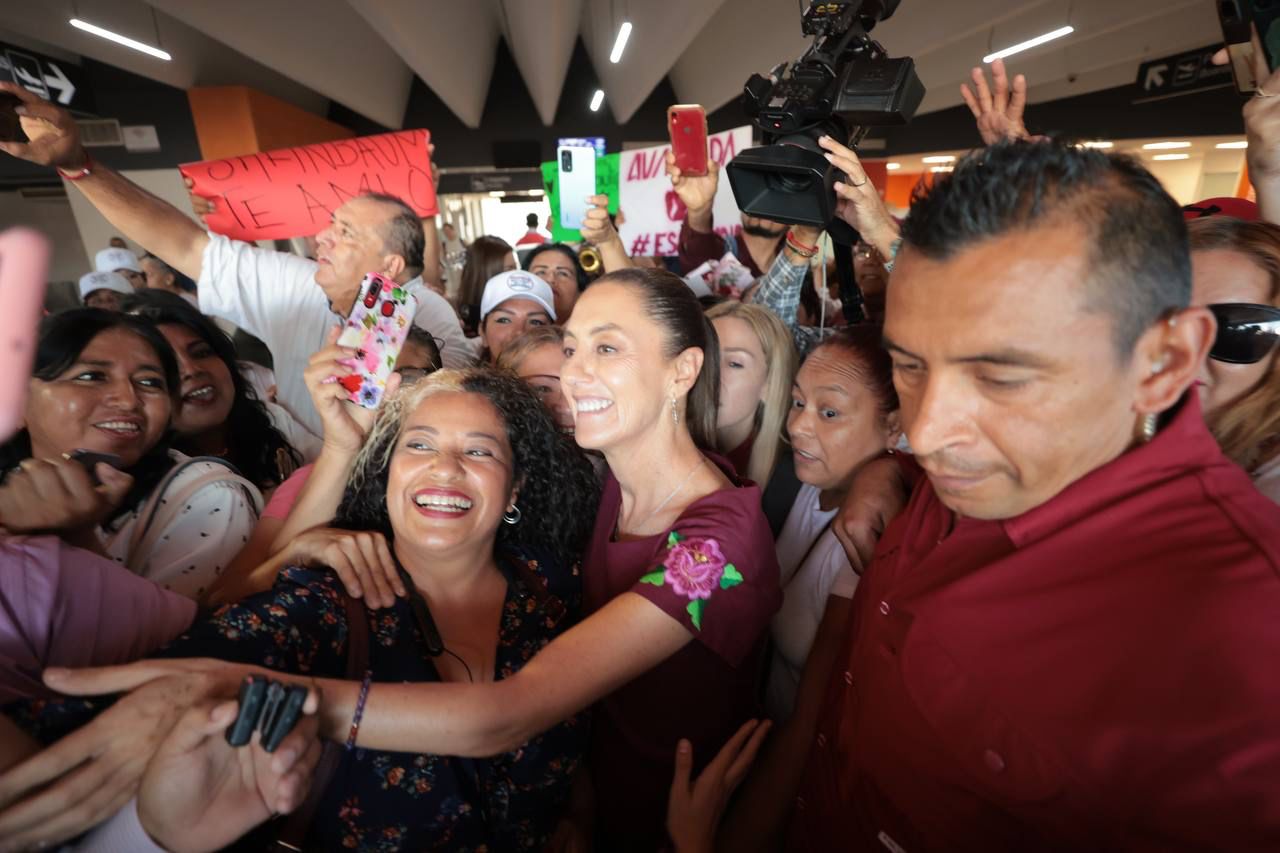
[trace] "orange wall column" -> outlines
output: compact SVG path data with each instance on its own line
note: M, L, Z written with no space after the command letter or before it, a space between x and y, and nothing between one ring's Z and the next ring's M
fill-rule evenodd
M202 157L207 160L238 156L276 149L354 137L351 130L251 88L242 86L196 87L187 91Z

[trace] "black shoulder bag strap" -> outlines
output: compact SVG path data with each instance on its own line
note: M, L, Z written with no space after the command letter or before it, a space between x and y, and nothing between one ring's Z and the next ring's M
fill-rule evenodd
M341 762L345 746L328 740L324 745L321 758L316 768L308 797L281 825L274 842L268 847L268 851L301 851L314 816ZM344 595L348 635L347 640L347 658L345 678L350 681L361 681L370 666L370 630L367 611L362 601Z

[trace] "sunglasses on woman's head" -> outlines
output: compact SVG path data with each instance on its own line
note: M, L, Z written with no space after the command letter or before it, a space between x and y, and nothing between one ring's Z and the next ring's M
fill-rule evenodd
M1267 357L1280 342L1280 309L1266 305L1242 303L1223 303L1208 306L1218 321L1218 332L1209 357L1219 361L1238 364L1253 364Z

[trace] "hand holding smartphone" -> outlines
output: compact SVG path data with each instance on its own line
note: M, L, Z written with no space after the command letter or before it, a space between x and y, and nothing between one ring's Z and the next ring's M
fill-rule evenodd
M559 194L559 224L562 228L575 230L580 229L589 206L587 199L596 195L596 154L593 147L560 146L557 150L557 163Z
M387 381L393 371L417 310L417 299L399 284L378 273L369 273L365 277L356 301L337 341L337 345L357 350L357 355L352 366L356 372L339 380L348 393L349 401L368 409L377 409L385 393Z
M15 228L0 234L0 351L5 354L5 369L0 372L0 441L7 440L16 430L24 410L34 355L46 284L49 259L49 245L47 240L35 231L23 228Z
M1238 91L1247 94L1256 91L1264 81L1257 76L1261 71L1256 49L1261 48L1267 72L1273 72L1280 68L1280 0L1220 0L1216 4Z
M707 172L708 152L708 135L705 109L699 105L675 105L668 108L668 124L672 149L675 159L675 165L683 175L694 177L705 176Z
M22 104L21 99L11 93L0 91L0 142L27 141L21 127L20 119L15 109Z

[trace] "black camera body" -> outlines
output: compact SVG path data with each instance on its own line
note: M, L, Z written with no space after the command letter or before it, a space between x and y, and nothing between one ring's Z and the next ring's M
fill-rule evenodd
M837 205L832 184L845 177L828 163L816 141L824 134L854 146L872 126L903 125L912 118L926 93L910 58L890 58L868 31L895 12L901 0L812 0L802 19L803 32L815 39L808 51L796 61L778 66L770 76L753 75L744 86L744 107L762 132L765 145L739 152L726 168L739 208L747 214L785 223L831 227Z

